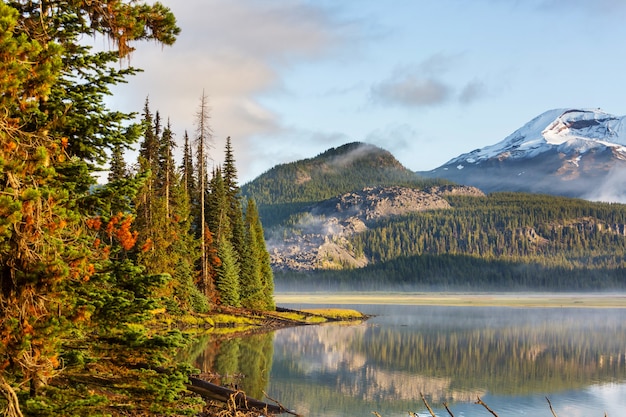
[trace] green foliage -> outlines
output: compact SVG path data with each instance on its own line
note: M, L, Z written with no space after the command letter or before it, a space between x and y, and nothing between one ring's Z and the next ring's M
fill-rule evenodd
M325 271L299 276L295 273L279 273L276 279L282 285L311 285L327 283L340 288L383 288L388 285L403 288L455 289L464 290L497 289L595 290L625 288L626 252L626 206L541 195L514 193L499 193L484 197L448 196L452 209L419 212L400 217L381 220L366 231L350 238L354 249L362 252L371 261L367 267L350 271Z
M374 186L406 185L412 187L422 187L443 183L439 180L423 179L403 166L388 152L372 145L355 142L336 148L332 148L314 158L276 166L249 183L242 186L242 193L245 197L252 198L258 203L260 215L266 227L272 227L304 205L323 200L348 192Z
M626 240L623 231L626 224L626 206L617 204L595 203L579 200L538 195L513 193L509 194L494 194L487 197L448 197L454 209L415 213L400 219L386 219L354 239L354 245L363 248L366 256L376 262L384 262L403 256L431 254L463 255L517 261L522 258L547 265L596 268L605 267L612 268L622 266L626 260Z
M239 268L231 242L222 237L218 243L218 255L221 261L221 265L217 268L216 287L222 304L237 307L241 305L239 279Z
M129 1L52 2L16 0L0 3L0 253L2 268L0 275L0 392L7 415L20 415L20 406L27 415L121 415L139 406L164 415L195 412L178 409L188 370L155 373L136 370L170 364L172 351L188 342L181 332L162 330L176 320L167 315L209 311L214 300L235 306L240 304L240 287L255 266L245 228L232 149L228 140L221 190L218 175L211 191L206 185L206 169L199 167L194 173L193 158L187 142L183 170L177 170L173 158L176 143L169 120L164 127L158 112L152 113L147 99L141 123L135 123L135 115L111 110L105 105L112 86L122 83L140 70L119 64L133 50L135 41L152 40L170 46L179 32L173 14L164 5ZM91 393L86 388L92 368L104 365L125 375L110 377L110 392ZM199 280L198 264L209 260L217 272L203 294L196 285ZM127 167L123 153L142 138L137 169ZM110 41L111 50L94 51L84 39L101 35ZM271 288L263 274L255 276L263 282L247 300L272 297L263 292ZM96 185L94 175L111 157L107 185ZM108 394L134 399L126 411L108 403ZM203 241L197 241L208 219L214 222L215 242L211 242L211 230ZM213 192L215 198L204 205L205 192ZM202 135L211 131L203 125ZM212 286L215 277L219 293Z
M69 416L76 416L89 414L91 416L106 416L108 413L101 413L100 410L103 406L108 404L108 399L102 395L95 395L89 392L85 386L79 386L69 392L65 389L50 387L46 389L46 395L33 398L29 398L24 401L24 414L30 416L44 417Z
M217 383L224 385L235 384L249 396L253 398L264 398L269 377L269 373L272 368L273 346L273 333L268 333L252 335L243 338L233 338L216 342L214 349L210 350L203 349L187 352L185 356L197 362L201 358L206 364L210 364L219 379ZM201 340L197 343L198 348L206 346L208 340Z

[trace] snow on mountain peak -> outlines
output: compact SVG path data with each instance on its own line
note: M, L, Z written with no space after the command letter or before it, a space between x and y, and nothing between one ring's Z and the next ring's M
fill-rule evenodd
M605 113L599 110L566 110L541 132L547 143L558 145L563 143L571 139L584 139L599 140L605 142L612 142L617 144L626 145L626 131L621 127L625 118L619 118Z
M485 160L496 158L504 159L509 158L517 159L533 157L555 148L566 153L584 153L593 148L600 147L614 147L626 155L626 116L619 117L611 115L599 109L554 109L546 112L535 118L500 142L462 155L450 161L445 165L459 164L460 162L471 163L478 163Z

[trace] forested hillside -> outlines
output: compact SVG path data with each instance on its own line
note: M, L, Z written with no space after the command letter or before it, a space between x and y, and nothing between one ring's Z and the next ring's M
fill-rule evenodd
M443 186L410 174L387 152L371 145L352 143L326 152L314 158L278 166L244 187L245 192L264 202L261 210L279 288L338 287L347 289L380 288L390 285L408 288L518 289L598 289L626 287L626 206L538 194L497 193L486 196L474 189L451 185ZM386 216L373 207L393 206L411 194L414 201L402 203L409 212L399 216L393 209Z
M542 195L517 193L501 193L482 197L453 195L446 196L451 208L416 212L404 216L382 219L361 233L354 234L349 239L349 245L368 259L368 265L364 268L339 271L317 271L298 274L286 271L277 272L277 282L291 288L295 283L315 286L319 284L345 288L447 288L476 290L493 289L554 289L561 290L626 288L626 205L594 202Z
M265 227L276 225L308 205L348 192L362 189L366 187L387 186L405 186L416 188L449 183L444 180L422 178L406 168L389 152L373 145L357 142L352 142L336 148L332 148L313 158L278 165L250 182L242 186L242 194L256 200Z

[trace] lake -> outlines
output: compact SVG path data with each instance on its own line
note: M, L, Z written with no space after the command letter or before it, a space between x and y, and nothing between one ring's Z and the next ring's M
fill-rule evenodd
M383 304L379 301L359 304L327 304L282 303L278 295L276 304L289 308L346 307L375 316L365 322L337 325L302 326L218 343L207 341L198 358L197 367L214 370L227 377L221 383L233 382L253 397L263 398L265 393L301 414L310 417L331 417L372 416L374 411L385 417L408 416L408 410L423 416L430 416L421 399L422 393L438 416L450 416L443 406L445 402L455 417L492 416L484 407L474 403L479 397L501 417L514 416L553 417L546 399L548 397L558 417L624 416L626 408L626 308L528 307Z

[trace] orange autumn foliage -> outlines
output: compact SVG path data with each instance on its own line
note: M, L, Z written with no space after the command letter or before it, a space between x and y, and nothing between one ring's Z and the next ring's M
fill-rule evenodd
M99 217L95 217L86 219L86 225L90 228L97 231L101 229L102 222L101 218L98 216Z
M148 238L141 248L141 252L145 253L146 252L147 252L153 248L153 242L151 238Z
M120 212L111 218L106 227L106 232L110 237L114 237L117 239L124 250L130 250L136 243L138 236L138 232L131 230L133 218L130 214L124 214Z

